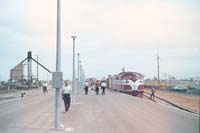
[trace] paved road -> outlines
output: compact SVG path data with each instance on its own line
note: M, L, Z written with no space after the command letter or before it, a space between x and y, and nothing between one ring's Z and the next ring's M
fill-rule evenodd
M96 96L93 91L86 96L82 94L76 98L77 102L73 104L68 112L64 112L64 107L62 102L61 120L62 122L62 131L54 131L53 127L54 123L54 91L50 91L49 93L43 94L38 93L38 95L28 96L23 99L19 99L11 102L0 104L0 133L35 132L39 132L43 133L50 132L64 132L87 133L156 133L199 133L199 119L198 115L193 114L189 113L170 107L158 104L145 100L129 96L119 93L111 92L107 92L107 95L102 96L102 95Z
M26 132L28 133L33 131L38 132L44 133L46 131L50 129L53 122L53 101L53 97L52 92L43 94L42 90L38 90L37 89L38 93L34 92L34 95L25 96L22 100L22 98L17 98L16 100L0 103L0 133L5 133L3 132L10 133Z

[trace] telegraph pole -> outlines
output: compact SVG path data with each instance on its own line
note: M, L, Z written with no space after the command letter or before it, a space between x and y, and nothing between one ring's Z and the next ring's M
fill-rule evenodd
M159 54L157 54L157 65L158 73L157 72L158 76L157 82L159 83L157 83L158 85L158 90L160 88L160 84L159 71Z
M169 81L169 86L171 89L172 85L172 76L170 75L168 75Z
M166 83L167 73L163 73L163 74L165 78L165 90L167 87Z
M73 101L75 104L75 42L76 36L72 36L73 42L73 87L72 85L73 89Z
M61 72L61 11L60 7L61 9L61 4L60 0L57 0L57 40L56 55L56 72ZM55 128L56 130L60 130L61 129L60 114L60 104L61 100L60 102L61 97L60 99L61 88L56 88L55 93L56 91L55 96Z

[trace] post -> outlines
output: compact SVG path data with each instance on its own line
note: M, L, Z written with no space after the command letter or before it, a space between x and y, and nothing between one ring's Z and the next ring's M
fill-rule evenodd
M81 88L83 88L84 84L84 74L83 69L81 64L81 60L80 63L80 80Z
M157 84L159 90L160 84L159 71L159 53L157 56L157 61L158 73L158 77L157 79L158 85Z
M80 65L81 77L81 85L83 88L85 80L85 76L82 65ZM81 62L80 61L80 63L81 63Z
M165 78L165 90L167 88L166 81L167 74L166 73L164 74Z
M37 64L37 83L39 80L39 75L38 66L38 62ZM38 54L37 56L37 63L38 61Z
M72 100L75 104L75 42L76 36L72 36L73 42L73 81L72 79L73 83L73 87L72 85L73 91L73 99Z
M79 91L80 87L79 89L80 85L80 69L79 62L80 64L79 58L80 54L78 52L77 56L78 54L78 59L77 60L78 64L77 65L77 94L79 94Z
M28 87L31 88L32 86L32 60L30 59L28 59Z
M61 15L60 4L61 6L60 0L57 0L57 40L56 55L56 72L61 72ZM60 94L61 88L56 88L55 93L56 91L55 96L55 128L56 130L60 130L61 129L60 114L60 96L61 96Z
M79 63L80 67L80 88L82 88L82 69L81 66L82 68L81 63L81 59Z

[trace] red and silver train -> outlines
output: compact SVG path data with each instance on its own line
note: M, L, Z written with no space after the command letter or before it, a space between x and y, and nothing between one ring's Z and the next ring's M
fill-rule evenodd
M144 87L143 80L144 76L142 74L135 72L122 72L117 75L111 76L113 77L109 76L108 79L108 88L112 89L125 93L139 97L143 98Z

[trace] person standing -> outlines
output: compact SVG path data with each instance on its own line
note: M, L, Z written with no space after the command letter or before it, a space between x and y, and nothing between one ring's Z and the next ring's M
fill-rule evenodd
M84 84L85 95L89 94L88 93L89 86L89 82L87 80Z
M26 94L24 90L21 90L21 97L22 99L25 95Z
M97 80L95 84L95 89L97 96L99 94L100 82Z
M102 91L102 95L105 95L105 91L106 85L105 81L102 81L101 85Z
M150 99L153 100L155 99L155 88L153 87L152 86L151 91Z
M71 96L72 89L70 85L69 86L69 82L67 79L65 82L65 85L62 89L62 98L64 101L65 111L67 112L69 110L71 99L70 94Z
M47 86L48 86L47 82L44 82L43 85L43 93L48 92L47 90Z

